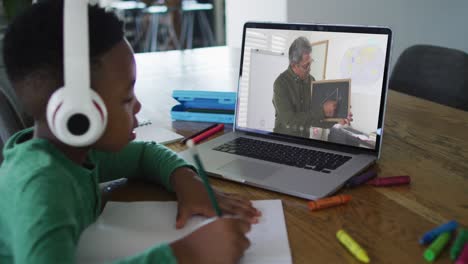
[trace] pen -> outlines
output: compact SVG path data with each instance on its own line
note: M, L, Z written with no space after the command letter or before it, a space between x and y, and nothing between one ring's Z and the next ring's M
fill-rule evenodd
M189 136L189 137L184 138L181 142L183 144L184 144L189 140L209 130L217 126L219 124L214 124L210 126Z
M317 210L321 209L335 206L347 203L351 200L351 196L349 195L335 195L337 196L332 196L327 198L319 199L315 201L310 201L308 202L308 206L310 210Z
M214 192L209 183L200 158L197 151L194 143L193 140L189 140L187 143L192 152L193 158L198 171L198 173L208 193L209 198L214 209L218 217L222 217L222 213L216 200Z
M342 229L340 229L336 234L337 239L347 248L349 252L353 254L358 260L365 263L369 263L371 261L370 260L365 250L348 234Z
M419 241L420 244L427 244L431 242L439 235L444 232L447 232L455 230L458 226L458 224L456 221L452 220L429 231L422 236Z
M224 124L219 124L214 127L192 138L191 140L193 140L194 144L196 144L201 141L215 134L224 129Z

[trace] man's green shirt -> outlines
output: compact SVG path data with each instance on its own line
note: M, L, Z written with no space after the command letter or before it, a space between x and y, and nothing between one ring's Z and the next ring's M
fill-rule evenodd
M171 189L169 178L174 170L183 166L190 166L176 154L163 146L154 143L132 142L121 151L116 153L105 153L92 150L89 154L86 166L80 166L69 159L46 139L32 139L33 129L27 129L17 133L9 139L4 148L4 160L0 168L0 264L15 263L74 263L76 246L83 230L97 219L100 212L101 197L98 183L120 178L143 177L163 184L167 189ZM167 243L153 247L140 254L120 261L122 263L176 263L175 257Z
M316 80L311 75L305 80L301 80L293 71L290 66L289 68L278 76L274 83L273 104L275 108L275 126L273 131L277 133L309 138L310 134L310 127L316 127L329 128L335 123L323 121L324 117L323 112L318 112L312 111L311 98L311 82Z

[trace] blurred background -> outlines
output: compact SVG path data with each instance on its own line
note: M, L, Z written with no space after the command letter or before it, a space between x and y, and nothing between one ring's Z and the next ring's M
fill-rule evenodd
M137 53L142 52L150 52L171 50L178 49L188 49L213 46L225 45L225 0L138 0L134 1L112 0L100 0L98 4L116 13L125 23L126 36Z
M242 40L242 28L245 21L297 22L388 26L394 31L394 39L390 72L392 70L396 60L404 50L414 45L431 45L468 52L468 37L466 33L466 12L468 8L468 1L462 0L441 1L437 0L395 0L391 1L379 0L359 0L355 1L337 0L132 0L90 0L111 10L120 16L125 22L126 34L136 52L147 52L195 48L226 45L230 47L239 48ZM8 21L5 14L15 8L19 9L31 4L32 0L2 0L0 8L0 41Z

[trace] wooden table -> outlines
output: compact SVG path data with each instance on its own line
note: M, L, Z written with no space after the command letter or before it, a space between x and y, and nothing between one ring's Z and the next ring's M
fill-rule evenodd
M253 200L262 199L281 199L283 203L290 245L294 263L360 263L337 242L335 234L338 229L344 228L366 249L373 263L425 263L422 257L425 247L418 245L418 239L423 233L448 220L455 219L468 228L468 113L389 90L382 155L376 166L380 176L401 175L411 175L412 185L389 188L363 186L353 189L342 189L340 193L352 194L353 200L347 205L311 213L307 208L306 200L217 179L210 180L214 186L224 191L239 193ZM235 90L239 52L222 47L180 52L172 52L137 55L139 72L136 91L148 113L157 116L163 125L185 134L208 125L203 123L183 122L171 122L169 118L170 96L172 89L195 88ZM176 198L159 187L138 183L133 183L113 196L114 200L172 200ZM435 263L450 263L448 250L445 250ZM183 150L184 146L173 143L170 147L177 151Z

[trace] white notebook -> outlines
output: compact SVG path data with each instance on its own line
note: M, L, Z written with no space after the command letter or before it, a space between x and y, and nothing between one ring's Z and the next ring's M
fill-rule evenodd
M169 144L180 140L184 138L183 136L168 129L167 128L159 127L150 121L143 121L139 125L135 130L136 134L136 141L154 141L160 144Z
M177 211L177 202L109 202L96 222L87 228L81 235L77 251L77 263L101 263L111 261L138 254L148 248L164 242L171 242L189 234L194 230L210 222L216 218L209 219L199 216L192 217L184 228L180 230L175 229L175 222ZM281 200L264 200L260 201L253 201L254 206L263 213L258 224L252 225L252 229L247 235L252 244L240 261L243 264L251 263L260 264L292 264L292 259L288 239Z

